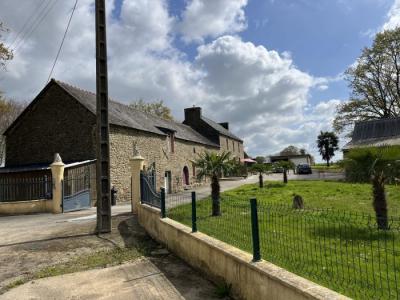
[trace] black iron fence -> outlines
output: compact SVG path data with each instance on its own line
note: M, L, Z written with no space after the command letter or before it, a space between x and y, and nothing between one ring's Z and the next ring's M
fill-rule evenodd
M161 199L162 195L161 195L163 192L165 197L165 193L164 189L161 189L161 192L157 192L156 189L156 181L155 172L153 171L141 171L140 176L140 183L141 199L141 203L144 204L159 208L161 207Z
M0 178L0 202L11 202L24 201L46 199L52 199L52 180L51 176L45 176L43 177L19 178Z
M375 299L400 299L400 218L389 218L389 230L378 230L374 216L345 212L328 209L294 209L290 206L262 203L257 203L256 199L243 199L223 197L220 202L220 214L214 217L211 197L202 197L196 201L196 193L182 193L161 198L161 216L170 218L192 227L193 232L198 230L248 252L252 253L255 261L262 258L310 280L354 298Z

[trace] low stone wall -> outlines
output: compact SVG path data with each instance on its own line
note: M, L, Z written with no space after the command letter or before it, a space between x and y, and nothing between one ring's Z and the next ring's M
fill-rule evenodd
M145 205L139 205L138 212L139 222L153 238L166 245L169 249L195 268L205 273L216 282L225 282L232 285L233 297L241 299L285 300L322 299L350 299L265 261L253 262L250 254L201 233L192 233L190 228L168 218L160 219L160 211Z
M45 199L41 200L22 201L14 202L0 202L0 215L11 215L26 214L39 213L52 212L53 207L53 203L52 199Z

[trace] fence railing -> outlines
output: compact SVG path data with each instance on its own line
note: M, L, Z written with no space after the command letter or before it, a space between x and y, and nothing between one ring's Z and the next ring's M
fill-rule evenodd
M24 201L46 199L52 199L52 179L50 175L46 177L20 178L0 178L0 202L11 202Z
M310 280L354 298L375 299L400 299L400 220L396 218L389 218L389 230L378 230L374 216L338 211L330 209L294 209L290 206L262 203L257 203L256 199L243 199L222 197L220 204L220 216L213 216L212 200L208 197L196 200L196 193L182 193L161 198L162 215L192 227L193 232L198 230L248 252L253 253L253 259L256 261L262 258Z

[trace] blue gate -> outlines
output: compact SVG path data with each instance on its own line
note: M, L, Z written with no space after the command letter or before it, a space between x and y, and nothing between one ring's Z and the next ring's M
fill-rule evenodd
M64 178L63 187L63 197L62 206L63 212L67 212L79 210L86 209L91 207L90 177L90 170L85 168L84 171L79 173L73 172Z
M141 172L140 177L141 199L141 203L150 205L151 206L159 208L161 207L161 194L156 192L156 179L155 170L153 169L154 170L142 171Z

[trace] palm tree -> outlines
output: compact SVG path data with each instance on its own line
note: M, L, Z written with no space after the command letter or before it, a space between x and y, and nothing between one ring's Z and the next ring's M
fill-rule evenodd
M293 162L289 161L280 161L276 163L276 166L283 169L283 181L285 184L288 183L288 179L287 174L288 170L296 168Z
M251 171L259 173L259 187L262 188L263 188L264 184L263 177L263 173L264 173L269 170L269 166L263 163L257 163L251 166Z
M400 154L400 148L385 146L386 147L372 148L364 148L351 150L344 161L346 172L346 176L348 180L358 182L370 182L372 185L373 207L375 212L378 229L385 230L389 230L388 217L388 212L386 195L385 190L385 184L392 182L399 176L400 172L399 164Z
M198 178L211 177L211 187L212 209L212 216L217 216L221 215L220 206L220 188L219 179L221 175L229 172L232 166L230 159L231 152L225 152L218 154L219 153L205 151L204 153L200 154L198 159L194 163L198 171Z
M320 134L317 139L317 145L320 153L322 157L327 163L327 167L331 166L330 165L330 161L334 155L335 151L339 149L338 145L339 141L337 136L336 136L334 132L325 132L321 131Z

